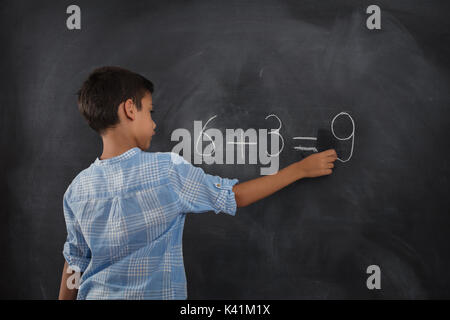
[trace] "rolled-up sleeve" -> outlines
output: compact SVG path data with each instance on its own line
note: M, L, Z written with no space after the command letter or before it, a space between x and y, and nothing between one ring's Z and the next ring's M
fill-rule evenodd
M240 181L234 177L234 179L224 178L219 176L206 174L201 168L193 166L178 154L171 152L171 158L169 168L169 182L173 192L177 194L182 212L187 213L200 213L210 211L214 211L216 214L221 212L235 216L237 208L234 191L232 189L235 184Z
M63 250L63 255L69 266L74 270L78 272L84 272L90 262L91 258L91 252L89 247L86 242L81 230L80 226L70 206L65 193L63 202L64 214L66 224L67 232L67 238Z

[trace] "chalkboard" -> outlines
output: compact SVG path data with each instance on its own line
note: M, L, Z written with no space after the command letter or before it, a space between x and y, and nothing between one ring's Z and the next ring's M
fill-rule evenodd
M76 106L76 92L93 68L114 64L142 74L156 84L154 94L156 133L148 152L171 151L180 142L172 139L174 130L182 128L194 135L194 121L207 122L225 135L227 129L266 129L261 137L284 145L278 157L280 169L332 144L340 158L331 176L299 180L273 195L238 211L235 217L210 212L186 217L183 245L189 299L393 299L450 298L449 172L450 100L448 92L450 83L450 22L444 1L376 1L381 11L381 30L367 27L369 1L159 1L108 1L76 1L81 11L81 29L67 28L69 1L3 1L1 16L1 70L2 220L0 226L3 257L1 268L1 298L56 299L64 263L62 250L66 235L62 206L62 195L73 178L101 154L101 139L85 123ZM246 163L196 164L210 174L246 181L261 176L264 163L248 163L249 147L244 146ZM378 266L381 277L381 288L368 288L369 266Z

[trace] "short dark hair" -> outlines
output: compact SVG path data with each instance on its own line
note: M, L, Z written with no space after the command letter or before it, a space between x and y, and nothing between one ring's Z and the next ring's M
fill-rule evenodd
M101 135L106 129L119 123L118 110L118 106L128 99L132 99L136 105L138 110L141 110L141 100L145 95L147 91L153 94L153 82L138 74L122 68L114 66L106 66L95 69L84 82L81 88L77 93L78 97L78 107L80 112L87 121L90 127Z

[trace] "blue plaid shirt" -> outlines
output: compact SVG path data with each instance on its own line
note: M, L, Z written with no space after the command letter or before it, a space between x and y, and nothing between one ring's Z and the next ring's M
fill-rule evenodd
M76 176L65 192L63 202L64 213L67 229L67 239L64 245L63 255L71 268L82 272L77 299L187 299L186 279L182 251L182 234L186 213L221 212L236 215L236 202L232 187L240 181L206 174L201 168L193 166L178 154L170 152L144 152L135 147L120 155L106 160L96 159L91 165Z

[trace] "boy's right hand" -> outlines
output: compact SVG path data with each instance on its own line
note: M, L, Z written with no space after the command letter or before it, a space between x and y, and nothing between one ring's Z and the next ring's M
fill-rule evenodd
M302 176L310 178L315 177L326 175L330 175L332 172L332 168L334 168L334 162L337 158L337 152L333 149L329 149L322 152L313 154L305 158L298 162L300 170L302 171Z

